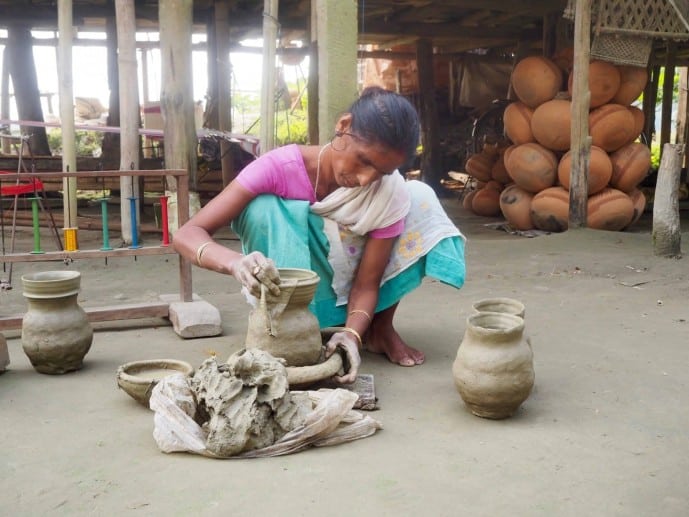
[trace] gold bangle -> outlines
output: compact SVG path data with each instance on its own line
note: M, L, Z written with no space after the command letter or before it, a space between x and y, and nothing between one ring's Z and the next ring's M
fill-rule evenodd
M354 329L350 327L344 327L340 330L353 334L356 338L358 342L359 348L363 347L362 339L359 333Z
M199 267L203 267L202 264L202 256L207 246L213 243L214 241L210 240L212 241L207 241L203 243L197 248L196 253L196 262Z
M350 315L357 314L357 313L365 315L369 322L373 321L372 320L371 316L367 311L360 309L352 309L348 314Z

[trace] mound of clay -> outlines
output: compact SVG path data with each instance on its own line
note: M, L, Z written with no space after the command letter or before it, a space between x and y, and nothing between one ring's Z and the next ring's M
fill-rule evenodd
M203 423L203 428L208 431L206 448L222 458L272 445L286 433L304 424L312 408L307 393L290 393L285 366L270 354L260 349L245 349L231 356L226 364L218 364L214 358L207 358L190 381L198 403L197 416Z

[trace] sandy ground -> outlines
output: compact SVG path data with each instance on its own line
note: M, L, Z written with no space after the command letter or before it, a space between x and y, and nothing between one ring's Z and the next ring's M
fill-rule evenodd
M249 310L234 281L206 271L194 270L194 291L221 310L224 333L220 337L181 340L164 320L137 320L97 324L94 342L81 371L62 376L36 374L22 350L19 331L6 331L12 363L0 380L0 515L296 515L679 516L689 515L689 403L689 275L686 261L653 257L648 213L631 232L614 233L585 230L532 238L519 237L484 227L489 220L468 215L454 199L443 201L449 212L468 237L466 287L457 291L428 278L399 308L397 326L404 338L427 353L426 364L411 369L394 366L381 357L365 352L362 372L374 374L380 409L372 414L385 425L375 436L347 444L268 459L220 461L187 454L161 454L152 438L153 414L116 387L115 372L119 365L132 360L168 357L186 360L197 366L214 350L222 358L242 347ZM519 298L527 306L526 327L533 344L536 381L533 393L514 417L500 422L478 418L467 410L453 386L451 368L473 301L496 295ZM135 259L79 260L67 267L83 272L80 302L85 307L154 300L162 293L178 292L176 257L141 257ZM14 265L13 290L0 293L0 313L7 315L25 311L19 277L28 270L65 268L61 263ZM98 234L82 234L79 241L98 247ZM684 247L689 241L687 214L683 213ZM157 235L146 235L146 244L154 243ZM228 233L225 243L237 246Z

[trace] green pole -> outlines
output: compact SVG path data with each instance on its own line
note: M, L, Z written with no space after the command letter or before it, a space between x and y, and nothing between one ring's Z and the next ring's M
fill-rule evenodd
M44 252L41 250L40 237L39 212L38 198L36 197L31 198L32 208L33 231L34 245L33 254L41 254Z

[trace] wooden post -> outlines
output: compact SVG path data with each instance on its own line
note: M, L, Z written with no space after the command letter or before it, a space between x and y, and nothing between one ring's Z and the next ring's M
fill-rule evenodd
M260 143L261 155L275 147L275 112L276 68L275 64L277 31L278 0L264 0L263 29L263 60L261 102Z
M423 151L421 158L421 175L425 182L429 185L439 194L444 193L440 181L444 173L441 169L441 164L437 107L434 94L435 90L433 78L433 49L432 42L428 39L422 38L417 41L416 50L417 71L418 77L420 105L420 115L422 130Z
M643 109L645 118L644 129L644 133L647 143L650 149L655 131L655 116L659 83L660 67L656 67L649 68L649 75L650 79L647 84L643 96Z
M118 49L120 128L120 170L131 170L139 168L139 112L138 81L136 51L136 25L134 0L115 0ZM120 180L121 200L120 206L122 229L122 239L125 244L130 245L136 232L138 237L138 228L132 228L130 204L124 201L130 198L138 199L137 212L142 205L138 182L133 181L132 177L122 176Z
M38 85L38 81L33 52L33 42L29 25L11 25L8 29L8 39L5 56L7 60L5 64L12 79L13 88L18 115L20 120L43 122L43 113ZM22 126L21 133L29 136L29 142L34 155L50 155L50 151L45 128L33 126Z
M573 84L571 114L572 123L571 132L571 145L572 159L569 198L569 229L586 227L588 192L588 178L590 159L591 138L589 134L588 114L590 105L589 76L588 72L590 57L591 0L576 0L575 18Z
M191 62L192 58L191 38L192 30L192 12L193 0L159 0L159 11L161 66L161 109L164 120L164 151L166 168L184 169L189 172L190 189L197 190L197 141L194 115ZM168 177L167 182L167 189L175 193L178 185Z
M215 92L217 101L218 121L218 128L222 131L232 131L231 116L231 88L230 37L228 11L228 3L216 1L214 5L214 22L215 48L213 53L217 61L215 76L216 80ZM230 152L230 143L224 139L220 139L221 171L223 187L228 185L235 176L233 158Z
M58 0L58 28L59 32L58 47L58 67L60 110L62 137L62 172L76 172L76 153L72 63L72 43L73 33L72 0ZM72 177L63 178L64 227L77 228L77 218L76 179Z
M661 149L664 150L664 144L670 143L672 126L673 95L674 85L676 46L674 41L668 41L664 75L661 112L662 114L661 122L660 141Z
M313 145L319 144L319 96L318 63L317 18L317 6L315 1L311 2L310 24L309 28L310 34L309 61L309 72L307 80L308 104L308 131L309 143Z
M2 69L0 79L0 93L1 97L0 102L0 118L7 120L10 118L10 107L9 84L9 75L8 58L9 52L6 45L3 50ZM2 153L6 155L10 154L11 150L10 140L6 139L2 139Z
M658 256L670 258L681 258L681 237L678 196L681 167L681 161L683 153L683 145L677 144L664 144L657 180L654 197L652 235L654 254Z
M336 123L339 117L357 97L357 2L337 0L316 0L317 8L318 71L319 79L318 112L319 143L329 142L333 136Z
M118 34L116 16L114 11L111 15L107 15L105 24L106 40L107 80L109 91L107 126L120 127L121 123L120 114L120 86L118 56ZM110 164L119 161L121 148L120 134L117 132L108 132L103 135L102 146L102 159Z

